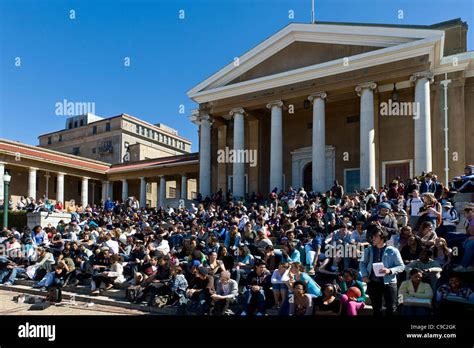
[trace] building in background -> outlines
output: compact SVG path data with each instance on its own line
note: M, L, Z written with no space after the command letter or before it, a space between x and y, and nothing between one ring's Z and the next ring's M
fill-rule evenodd
M186 154L191 152L191 141L178 135L178 131L160 123L154 125L127 114L122 114L114 117L104 118L89 113L87 114L67 118L65 129L45 134L39 136L39 146L45 148L112 164L137 161Z
M279 190L293 186L321 192L328 190L336 178L350 192L356 189L378 188L399 176L404 180L427 171L436 172L443 183L462 172L465 165L474 161L474 51L467 52L467 24L460 19L430 25L397 25L321 22L311 24L291 23L240 57L237 64L231 63L189 91L187 96L200 105L191 118L200 128L200 163L199 192L204 196L219 190L230 190L239 197L256 192L268 193L275 188ZM256 150L258 165L230 157L223 161L219 155L227 148L246 154Z

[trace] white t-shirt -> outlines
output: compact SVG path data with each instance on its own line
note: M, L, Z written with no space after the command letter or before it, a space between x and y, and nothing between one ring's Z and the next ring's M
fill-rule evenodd
M407 204L407 208L410 208L410 215L413 216L418 216L420 208L423 206L423 202L421 198L417 197L418 198L414 198L408 199Z
M111 250L111 254L118 254L119 252L119 245L117 241L113 240L109 240L105 242L106 246Z

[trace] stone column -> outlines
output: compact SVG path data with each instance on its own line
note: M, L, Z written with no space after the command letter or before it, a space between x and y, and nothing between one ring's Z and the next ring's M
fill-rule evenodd
M82 179L81 194L81 204L84 209L87 206L88 202L88 179L87 177L83 177Z
M219 160L219 156L218 155L217 168L217 190L221 189L225 192L227 192L227 183L228 179L227 174L227 168L228 164L227 161L223 161ZM217 128L218 137L217 143L218 151L225 152L227 147L227 129L228 129L227 125L222 125Z
M4 162L0 162L0 199L4 200L3 199L4 195L4 182L3 177L5 170L5 164Z
M325 92L319 92L309 96L308 98L313 104L313 113L312 118L313 122L312 131L312 188L314 192L325 192L329 189L326 185L326 152L325 129L325 103L324 99L328 96Z
M102 191L101 198L104 204L107 199L108 199L109 195L109 181L105 180L106 181L102 181Z
M187 192L187 176L186 174L182 174L181 179L181 183L180 198L185 199L189 198L188 197Z
M270 184L269 191L272 191L275 187L279 191L284 189L283 187L283 138L282 115L282 111L283 101L278 100L267 103L267 108L271 109L271 123L270 154L270 176L269 180Z
M375 152L375 138L374 115L374 90L378 85L374 82L370 82L359 85L355 89L360 98L360 189L366 189L370 187L376 187L375 177L376 173Z
M245 145L244 113L244 108L236 108L230 111L230 115L233 116L234 122L234 140L233 138L234 146L233 148L234 152L233 175L233 197L237 198L241 198L245 196L245 164L242 157L244 153Z
M113 198L114 192L114 186L113 181L110 181L109 183L108 190L108 194L107 196L111 198L112 202L114 200L114 196Z
M431 125L430 102L430 84L433 80L433 73L429 71L416 73L410 77L410 81L415 82L415 101L416 105L415 110L419 107L419 114L414 116L414 167L415 175L419 175L423 171L428 172L432 171L432 160L431 137Z
M62 202L64 208L65 201L64 203L64 179L65 173L60 173L62 172L58 173L57 174L57 184L56 197L56 201L58 201Z
M96 183L95 181L91 181L91 187L92 191L91 196L91 208L95 203L95 191Z
M140 201L140 207L146 207L146 180L144 177L140 177L140 198L139 203Z
M31 198L36 199L36 177L38 168L29 167L28 188L28 197L33 197Z
M211 126L210 119L209 115L204 115L200 117L200 134L199 165L199 191L204 198L211 194Z
M44 174L45 180L45 197L49 199L49 181L50 177L51 177L49 172L46 172L45 176Z
M162 176L159 176L160 180L159 187L158 203L158 207L163 206L166 198L166 180L164 175L160 175Z
M122 179L122 202L125 202L127 200L128 196L128 183L127 179Z

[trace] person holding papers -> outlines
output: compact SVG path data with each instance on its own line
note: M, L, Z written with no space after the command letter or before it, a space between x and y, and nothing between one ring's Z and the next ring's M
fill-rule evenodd
M371 231L372 237L372 245L364 250L364 255L360 262L360 270L364 282L367 283L367 291L371 300L375 316L381 316L382 312L382 299L385 299L386 315L391 316L396 312L398 295L397 292L397 279L396 275L404 271L405 266L399 251L395 248L386 244L386 241L390 238L390 234L382 227L374 224Z

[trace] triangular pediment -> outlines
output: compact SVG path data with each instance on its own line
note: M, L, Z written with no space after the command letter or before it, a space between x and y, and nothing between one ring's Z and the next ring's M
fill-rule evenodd
M195 97L210 93L214 91L232 88L247 83L259 83L262 79L297 73L302 69L323 66L330 64L342 65L341 60L347 57L350 62L351 57L357 58L373 54L388 52L393 52L398 49L410 49L413 45L424 45L428 41L434 40L442 45L443 31L428 29L418 29L379 26L320 24L304 24L294 23L287 26L235 60L189 91L188 96L197 101Z
M243 73L235 79L226 84L227 85L250 80L283 72L318 64L331 61L337 59L349 57L359 54L379 49L380 47L369 46L349 45L325 43L318 43L295 41L286 47L251 69Z

